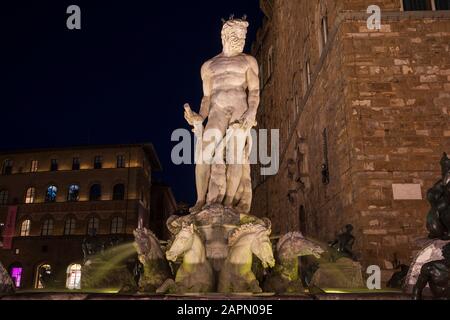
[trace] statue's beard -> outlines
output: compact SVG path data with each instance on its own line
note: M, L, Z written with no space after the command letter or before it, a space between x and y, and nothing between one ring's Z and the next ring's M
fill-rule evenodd
M237 37L231 37L231 38L224 41L224 49L229 52L234 53L241 53L244 51L245 43L245 39L235 38Z

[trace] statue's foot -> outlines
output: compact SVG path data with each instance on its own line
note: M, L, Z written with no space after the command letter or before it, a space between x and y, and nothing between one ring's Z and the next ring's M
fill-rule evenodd
M195 206L190 209L189 212L192 214L197 213L203 210L204 206L205 206L206 202L198 202Z

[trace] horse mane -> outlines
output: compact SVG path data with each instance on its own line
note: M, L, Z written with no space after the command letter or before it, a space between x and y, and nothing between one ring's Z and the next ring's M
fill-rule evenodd
M204 244L205 240L205 237L204 239L203 235L195 224L182 223L182 227L179 233L175 235L175 239L178 235L178 234L182 232L183 230L191 228L191 225L193 225L194 233L195 234L201 239Z
M236 243L243 235L248 234L265 231L268 230L266 227L261 225L262 224L258 224L248 223L250 224L245 224L241 226L232 233L229 238L229 246L234 246Z
M277 252L280 252L284 244L289 240L295 238L304 238L303 234L299 232L289 232L291 233L287 233L287 234L280 238L277 244Z

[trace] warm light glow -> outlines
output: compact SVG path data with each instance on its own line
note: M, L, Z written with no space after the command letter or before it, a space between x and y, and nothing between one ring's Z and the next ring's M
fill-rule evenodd
M67 272L67 278L66 285L67 289L72 290L80 290L81 288L81 265L77 264L73 264L68 267Z
M29 220L24 220L21 225L20 236L23 237L28 237L30 234L31 221Z
M26 195L25 203L28 204L33 204L35 201L36 188L32 187L27 190Z

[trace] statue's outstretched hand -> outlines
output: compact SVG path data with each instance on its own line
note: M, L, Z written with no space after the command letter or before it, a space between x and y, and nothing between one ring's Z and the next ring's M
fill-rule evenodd
M185 112L184 116L187 121L190 125L194 127L195 125L202 124L204 121L203 117L193 111L192 110L189 104L186 103L184 106Z

